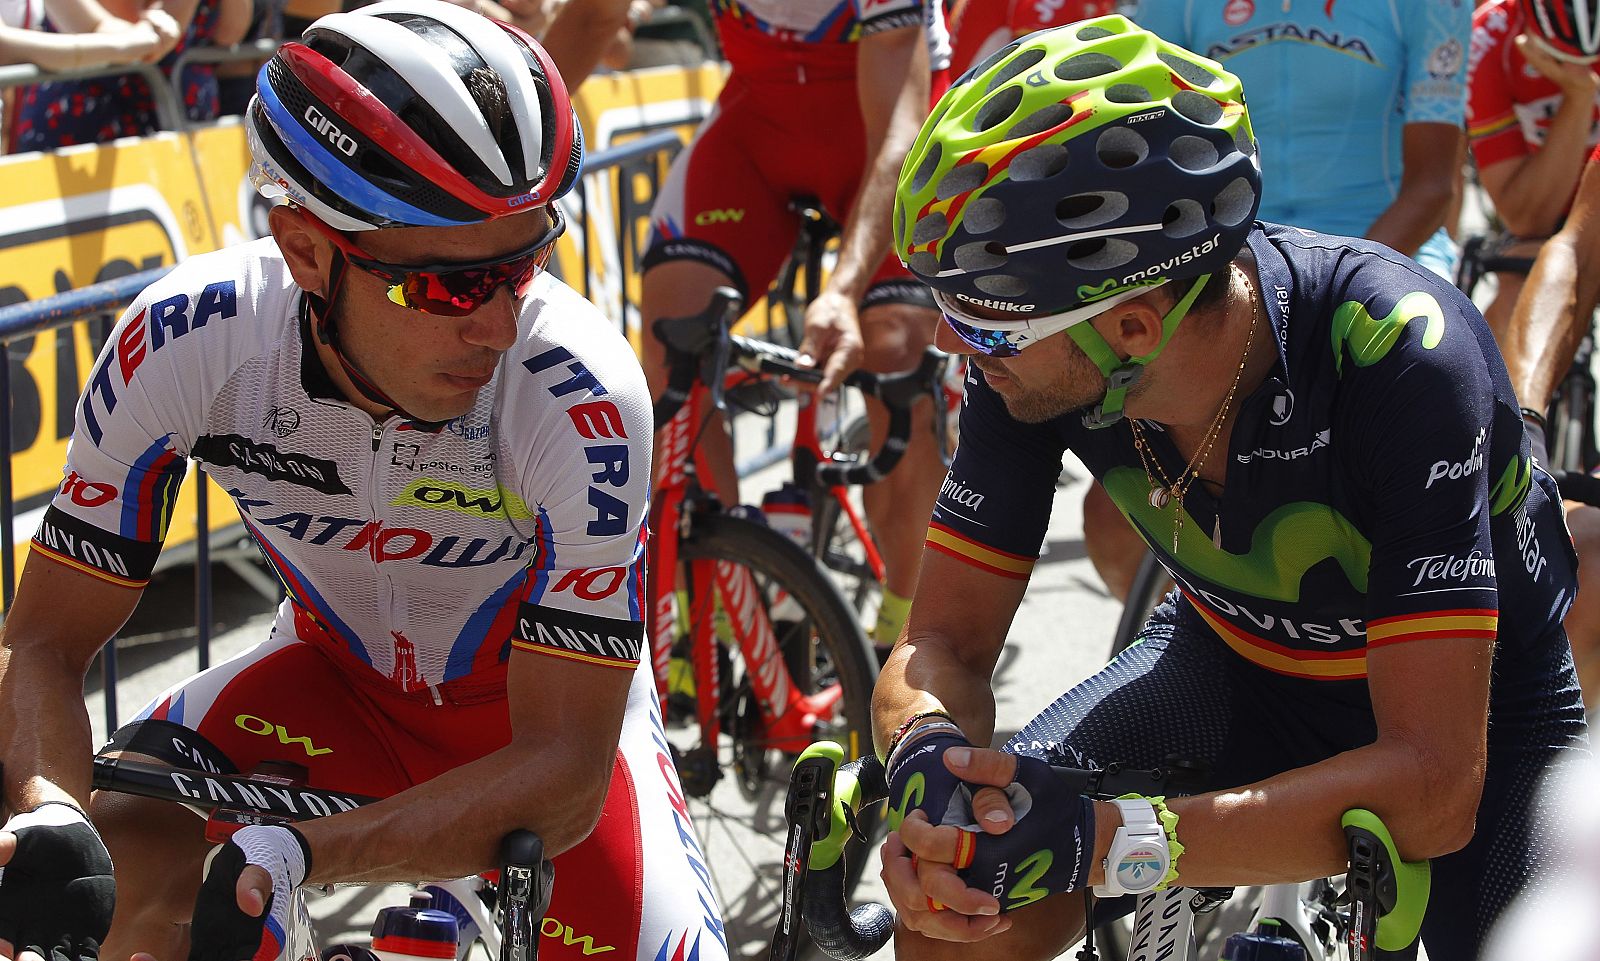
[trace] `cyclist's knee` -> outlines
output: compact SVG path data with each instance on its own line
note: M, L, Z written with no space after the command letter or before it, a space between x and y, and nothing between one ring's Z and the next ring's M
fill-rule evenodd
M897 372L915 367L921 361L924 351L932 344L938 313L926 307L904 303L879 303L864 309L860 316L864 348L866 369L879 372Z
M135 950L151 952L161 959L171 955L166 939L182 935L177 926L188 923L202 876L203 861L211 846L204 836L202 822L189 810L169 803L102 791L93 796L89 812L106 845L114 865L117 888L117 901L112 930L107 942L108 957L127 957Z
M1112 596L1119 601L1126 599L1146 549L1143 542L1097 481L1089 487L1083 502L1083 524L1085 549L1096 570Z

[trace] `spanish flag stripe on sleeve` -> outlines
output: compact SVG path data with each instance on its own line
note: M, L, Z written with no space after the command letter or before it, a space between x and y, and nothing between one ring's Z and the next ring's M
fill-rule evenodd
M1037 559L1000 550L980 544L942 525L935 523L930 524L926 538L927 547L999 576L1015 579L1027 579Z
M119 577L109 572L81 562L69 556L50 549L36 539L31 542L30 549L56 562L117 586L135 589L142 589L149 583L148 579L134 580Z
M1479 637L1492 638L1497 634L1498 614L1497 609L1458 609L1421 614L1381 618L1368 622L1366 628L1369 647L1402 641L1436 637Z
M610 658L533 643L513 638L510 642L515 649L543 655L558 657L606 667L627 670L634 670L638 662L622 659Z

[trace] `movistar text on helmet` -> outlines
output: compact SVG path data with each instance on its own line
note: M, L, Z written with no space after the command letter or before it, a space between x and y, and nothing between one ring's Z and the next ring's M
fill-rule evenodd
M992 299L969 297L958 292L954 295L959 300L966 303L987 308L1019 312L1030 312L1036 309L1036 304L1021 304Z
M1163 274L1172 269L1213 251L1220 245L1220 234L1215 234L1210 239L1173 258L1168 259L1123 277L1121 283L1127 285L1146 278Z

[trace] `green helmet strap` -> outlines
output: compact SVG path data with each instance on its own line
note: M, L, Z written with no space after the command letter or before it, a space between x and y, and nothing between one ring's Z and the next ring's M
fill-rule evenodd
M1127 391L1138 379L1144 368L1162 352L1212 275L1204 274L1199 276L1184 295L1162 318L1163 331L1161 339L1154 349L1145 355L1121 359L1089 321L1078 323L1067 329L1067 333L1100 371L1106 382L1106 394L1099 406L1083 415L1083 424L1091 430L1109 426L1121 420Z

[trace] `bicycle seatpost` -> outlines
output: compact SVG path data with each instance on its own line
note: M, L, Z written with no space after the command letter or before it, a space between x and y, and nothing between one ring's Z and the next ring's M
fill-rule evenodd
M499 961L536 961L542 920L549 903L553 878L553 865L543 857L543 841L532 831L518 829L508 834L501 842L500 851L501 872L497 912L502 935Z

